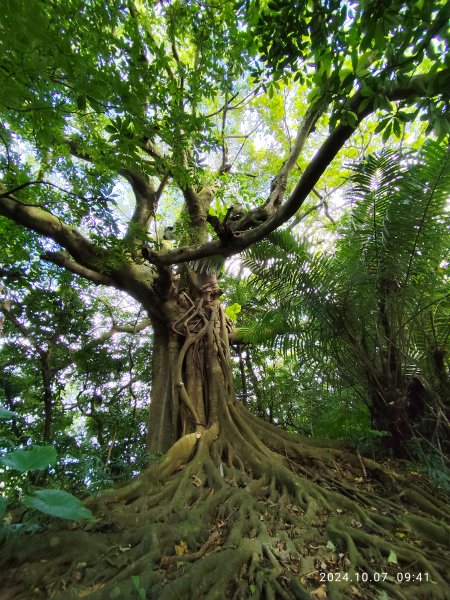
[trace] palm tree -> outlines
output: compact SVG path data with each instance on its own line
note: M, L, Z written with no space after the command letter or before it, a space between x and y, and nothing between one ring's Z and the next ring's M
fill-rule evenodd
M260 313L254 323L242 328L242 335L253 342L270 339L285 350L296 353L299 359L312 361L321 375L336 378L345 386L350 384L368 406L374 430L387 432L394 455L401 456L407 451L405 443L417 435L440 452L444 431L448 434L450 409L448 376L445 361L450 333L450 295L448 290L449 270L448 202L450 193L450 150L435 142L427 142L418 153L400 156L388 151L367 158L355 170L349 195L351 208L341 222L333 252L313 251L306 242L300 242L288 231L278 232L246 253L246 264L252 271L252 284L260 286L264 293L259 305Z

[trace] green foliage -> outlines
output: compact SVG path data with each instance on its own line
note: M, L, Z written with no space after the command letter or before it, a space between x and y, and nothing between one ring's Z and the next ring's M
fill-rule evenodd
M240 329L242 337L254 343L270 340L286 354L294 353L303 364L310 364L317 377L327 382L334 391L347 389L366 404L376 416L375 398L378 393L386 406L408 393L410 382L416 378L425 383L430 411L435 402L445 401L446 393L439 379L432 357L438 347L444 352L449 339L448 256L448 220L447 204L450 191L450 156L446 147L428 141L418 155L405 155L400 158L388 152L370 157L356 169L349 194L351 209L342 221L334 252L313 251L307 243L298 242L288 231L278 232L246 253L245 264L253 273L248 283L259 292L258 299L244 307L254 315ZM386 420L380 429L387 430L390 417L385 408ZM332 430L336 420L331 412L328 427ZM427 435L418 428L417 435Z
M142 600L146 600L147 596L145 589L140 584L140 577L138 576L133 576L131 577L132 583L137 592L138 596L138 598Z
M36 471L45 469L49 466L54 465L57 459L57 451L51 446L32 446L28 448L16 450L0 457L0 463L13 469L15 469L23 473L29 471Z
M8 504L8 500L6 498L0 497L0 519L3 519L4 515L5 515Z
M166 251L161 232L166 221L175 224L175 243L200 245L215 233L204 220L208 212L222 220L237 200L247 210L262 208L294 143L293 133L309 109L321 113L292 172L304 172L327 131L344 122L354 129L369 109L383 114L378 126L372 122L329 168L314 192L325 199L347 171L342 156L353 158L364 148L395 136L401 143L409 128L420 139L415 120L422 118L442 137L448 130L448 7L442 2L393 3L292 2L285 0L211 3L175 0L158 3L73 0L53 5L37 0L5 0L0 21L0 50L3 60L0 76L0 202L12 188L22 206L40 207L68 226L77 228L95 259L83 262L83 252L74 251L70 259L119 282L113 293L95 292L70 271L61 273L40 258L61 249L66 240L43 233L31 218L24 228L0 216L1 270L19 272L1 285L0 401L5 405L1 426L2 448L14 457L17 447L52 443L62 457L52 472L55 483L73 491L99 489L136 474L147 460L144 445L151 378L152 334L130 337L123 328L142 319L142 313L120 294L124 290L153 306L156 267L142 263L142 244ZM428 349L443 347L447 341L446 308L441 246L436 241L446 223L442 213L445 176L432 180L424 161L408 163L416 178L414 184L406 182L404 165L390 169L395 157L388 154L368 161L356 180L355 209L336 234L344 237L333 256L280 230L247 254L245 262L255 275L246 289L222 274L223 255L193 260L171 274L190 269L201 275L216 273L231 287L227 316L243 325L240 331L256 344L273 337L279 354L251 352L257 371L246 401L260 414L294 430L343 435L369 429L367 411L355 402L368 392L362 381L367 364L378 364L389 345L378 319L381 294L387 294L393 329L406 337L400 346L407 373L417 372L417 356L428 381L433 378L433 361L424 362ZM211 203L198 215L186 199L195 196L205 185L214 188ZM414 75L426 72L431 76L399 99L387 99L395 83L407 90ZM21 472L5 472L5 489L23 491L27 484ZM140 223L129 219L143 207L151 215ZM292 354L306 358L293 378ZM370 189L379 170L387 180ZM423 151L436 157L441 151L431 144ZM371 350L360 360L364 338ZM397 187L391 203L388 199L393 181ZM288 194L296 182L282 183ZM143 188L150 205L141 205Z
M240 313L242 308L240 304L236 303L233 303L225 309L226 316L227 315L231 320L236 321L237 321L238 315Z
M60 490L43 489L33 491L33 495L22 498L23 505L54 517L64 518L70 520L93 519L92 513L73 495ZM50 446L32 446L28 448L16 450L0 458L0 463L10 468L23 473L42 470L55 464L57 457L56 450ZM0 515L3 516L9 503L8 498L0 498Z
M5 420L11 420L15 415L15 413L14 412L9 410L2 407L0 407L0 419Z
M391 550L387 559L387 562L390 564L397 564L397 558L396 553L392 550Z
M368 409L357 397L364 391L350 385L346 385L330 372L324 376L319 366L296 356L293 352L282 353L278 350L259 344L258 347L248 347L241 352L242 364L240 369L235 368L235 387L242 402L256 415L287 430L324 439L345 439L355 443L363 439L372 439L371 423Z
M94 518L90 510L86 509L78 499L69 493L59 490L44 489L46 490L35 490L32 496L28 496L23 499L23 504L28 507L49 515L53 517L57 517L72 520L92 519Z
M434 73L446 68L449 43L448 21L450 16L448 3L443 0L437 3L429 1L411 3L400 0L388 4L376 1L343 3L337 0L308 3L301 0L275 0L267 3L255 0L247 4L249 16L255 34L250 45L257 46L276 83L268 81L269 91L279 86L279 80L291 77L311 90L307 100L312 104L331 103L330 127L334 127L339 120L355 126L359 117L348 108L347 96L358 89L365 99L359 110L364 110L374 98L376 108L384 109L389 113L379 124L376 131L383 132L384 142L392 135L400 137L403 124L416 118L419 111L423 111L423 118L429 121L428 131L435 129L440 136L450 132L450 122L441 89L435 89L431 81L429 91L432 98L418 104L412 113L407 99L396 108L385 98L394 78L407 81L412 75L430 70ZM259 64L253 72L257 76L267 81L267 74Z
M23 446L51 443L58 451L61 460L53 467L51 481L45 473L38 474L38 482L76 493L86 489L93 491L107 487L136 473L145 464L144 434L151 373L148 363L152 337L141 331L138 342L136 336L112 330L114 322L119 326L141 320L134 306L120 297L96 293L81 281L76 283L71 275L38 263L28 268L28 278L22 276L6 283L0 305L3 310L3 335L0 347L0 396L7 419L0 420L1 446L4 452ZM9 469L3 475L4 493L12 498L28 490L29 484L20 472ZM43 440L46 414L51 424L48 440ZM50 391L51 405L45 404L45 385ZM43 365L48 369L49 380L44 382L42 372Z

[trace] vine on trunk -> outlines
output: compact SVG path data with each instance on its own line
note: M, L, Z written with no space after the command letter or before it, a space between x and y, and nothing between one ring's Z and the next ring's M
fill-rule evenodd
M233 398L233 379L230 365L228 336L233 327L225 314L219 299L222 292L213 276L201 289L201 296L195 304L184 291L183 296L189 303L189 308L171 326L172 334L183 340L174 365L173 381L178 393L172 409L172 426L178 429L178 420L181 421L181 436L194 431L199 433L218 423L219 402Z

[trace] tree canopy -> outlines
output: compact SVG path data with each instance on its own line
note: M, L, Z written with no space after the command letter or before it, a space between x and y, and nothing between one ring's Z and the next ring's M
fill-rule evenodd
M421 116L440 133L448 132L448 3L399 3L385 11L379 3L348 4L246 3L223 3L220 7L184 2L163 3L152 9L141 3L103 5L95 2L72 2L62 7L36 1L26 5L9 1L2 24L2 52L5 57L2 86L3 142L7 159L1 213L51 239L71 254L47 253L46 258L95 280L123 288L120 272L128 243L144 242L149 223L158 213L158 203L164 193L183 196L186 212L200 237L181 236L180 247L167 251L152 247L146 254L151 263L159 267L211 255L236 253L273 231L296 213L340 150L366 116L379 110L386 135L400 135L402 124ZM296 131L288 147L280 143L281 161L274 161L270 193L250 185L245 213L228 227L211 220L216 239L202 239L209 207L218 175L224 180L222 198L227 206L239 190L238 161L232 169L229 138L244 140L249 133L248 121L259 123L258 99L265 91L273 97L288 83L303 105L285 116ZM138 200L125 236L115 229L113 186L118 177L126 178ZM327 129L329 133L284 202L288 177L299 158L307 138ZM102 253L112 252L117 260L100 269ZM27 144L27 159L18 160L17 150L21 143ZM65 229L84 224L86 236ZM14 194L21 190L22 205L15 203ZM23 207L26 198L35 208ZM113 244L118 237L126 244ZM264 58L270 65L264 72Z

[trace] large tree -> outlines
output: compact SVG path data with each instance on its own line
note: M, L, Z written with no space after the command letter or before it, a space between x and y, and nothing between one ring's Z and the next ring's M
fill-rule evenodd
M403 123L422 117L441 135L447 132L450 89L447 27L449 8L446 2L389 3L291 2L113 2L75 0L65 3L7 1L1 21L1 140L3 147L0 215L36 233L42 258L92 282L128 293L144 307L151 321L154 338L152 395L147 446L154 452L168 452L163 462L127 487L89 502L120 527L129 527L130 551L114 565L129 564L119 575L107 560L100 571L88 567L110 542L100 531L73 578L93 597L132 597L131 576L137 593L161 597L242 597L250 591L258 596L310 598L308 588L322 582L306 578L316 561L338 571L338 560L347 560L354 580L329 584L333 597L349 597L358 570L376 571L392 550L401 568L414 561L435 582L409 588L413 598L432 585L436 598L445 596L445 561L436 558L431 565L427 544L445 544L448 530L436 521L444 518L443 506L405 483L399 484L378 465L297 439L251 416L234 399L229 344L235 333L220 301L223 291L217 279L225 259L238 254L290 221L325 177L330 166L367 117L377 112L384 118L376 130L400 135ZM432 520L397 510L397 499L383 500L368 486L365 496L335 475L344 462L351 469L371 470L397 496L432 514ZM27 585L56 582L65 563L84 545L82 534L57 537L57 556L48 572L28 573ZM274 168L269 176L258 173L257 151L245 155L246 143L263 122L258 145L275 145L267 164ZM382 537L400 527L426 540L422 549ZM286 88L299 97L291 114L277 111L271 103ZM281 122L296 127L296 134L277 144ZM117 196L129 184L134 202L127 220L126 200ZM176 220L171 232L163 231L164 213ZM381 584L399 597L404 597L389 579ZM111 539L124 545L123 533L109 533ZM323 540L323 551L309 545L312 539ZM336 510L349 514L347 520L330 516ZM149 559L160 566L154 571L143 567ZM148 491L148 476L159 481ZM49 542L44 535L32 550ZM302 171L297 182L289 176ZM367 598L376 595L369 585Z

